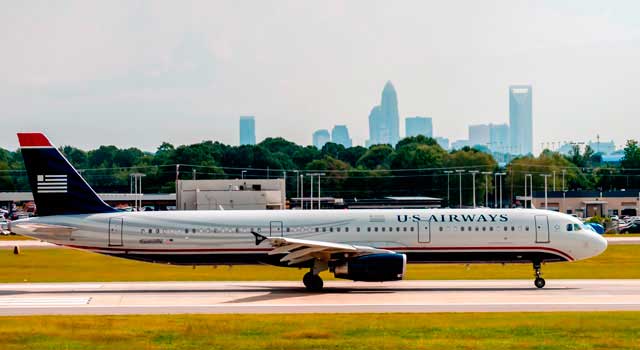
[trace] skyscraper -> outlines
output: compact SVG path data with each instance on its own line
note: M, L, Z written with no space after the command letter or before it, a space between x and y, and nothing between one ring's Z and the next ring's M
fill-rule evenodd
M381 105L381 110L387 126L389 138L383 143L388 143L395 146L399 140L399 120L398 103L397 94L393 85L389 80L385 85L382 94Z
M533 152L532 130L532 88L528 85L515 85L509 87L510 139L510 153L519 155L530 154Z
M313 144L316 148L320 149L328 142L330 142L330 135L327 129L321 129L316 131L313 134Z
M440 147L444 149L445 150L449 150L449 140L448 138L440 137L435 137L436 142L440 145Z
M509 124L490 124L489 148L492 152L505 153L509 152Z
M399 117L397 95L395 89L389 80L385 85L382 93L381 104L373 108L369 116L369 127L370 135L367 145L382 144L388 144L395 145L399 140Z
M405 118L405 131L406 137L410 137L414 136L423 135L427 137L433 137L432 126L432 119L428 117L415 117L411 118Z
M240 139L240 145L256 145L255 128L255 120L254 116L241 116L239 121Z
M468 136L469 144L472 146L478 145L487 146L490 140L490 125L486 124L478 124L476 125L470 125L468 128Z
M369 117L369 140L367 140L366 145L368 147L372 145L378 144L382 143L379 141L385 137L381 134L387 130L384 122L383 117L380 106L378 105L371 110Z
M349 135L348 128L344 125L335 125L331 133L331 138L332 142L338 144L342 145L346 148L352 147L352 141Z

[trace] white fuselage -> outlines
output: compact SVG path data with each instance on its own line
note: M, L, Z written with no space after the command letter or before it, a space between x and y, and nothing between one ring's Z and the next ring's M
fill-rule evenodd
M267 259L267 252L272 249L264 244L257 245L252 231L268 237L276 236L330 242L355 244L387 249L407 255L409 262L417 263L440 262L492 262L573 261L598 255L606 249L607 241L594 232L585 229L578 219L561 213L532 209L483 209L422 209L271 211L179 211L157 212L124 212L101 214L47 216L15 221L12 226L14 232L58 244L132 259L182 264L220 264L277 263L277 259ZM59 230L41 229L39 224L60 226L67 228Z

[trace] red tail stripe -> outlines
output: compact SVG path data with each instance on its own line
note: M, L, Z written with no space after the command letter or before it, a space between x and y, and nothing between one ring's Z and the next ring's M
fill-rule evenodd
M20 147L51 147L52 145L46 136L42 133L19 133L17 134L19 141Z

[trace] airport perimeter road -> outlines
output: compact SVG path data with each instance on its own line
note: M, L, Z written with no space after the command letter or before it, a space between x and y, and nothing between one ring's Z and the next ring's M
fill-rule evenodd
M325 293L307 293L297 282L147 282L125 283L56 283L0 284L0 315L71 314L166 314L189 313L346 313L389 312L484 312L507 311L597 311L640 310L640 280L549 280L545 289L537 290L529 280L481 280L477 281L406 281L387 283L365 283L334 281L327 282Z

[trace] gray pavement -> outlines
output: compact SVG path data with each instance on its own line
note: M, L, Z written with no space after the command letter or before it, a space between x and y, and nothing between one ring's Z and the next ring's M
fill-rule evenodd
M640 310L640 280L548 280L545 289L536 289L529 280L479 280L475 281L404 281L385 283L370 283L339 281L327 281L324 293L308 293L297 282L143 282L121 283L38 283L0 284L0 315L73 314L165 314L188 313L346 313L397 312L444 312L599 311Z

